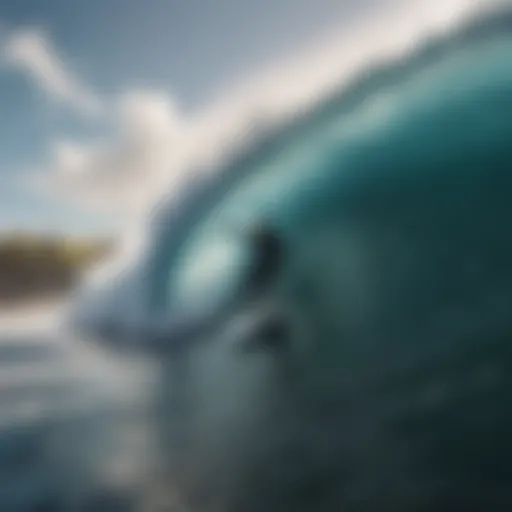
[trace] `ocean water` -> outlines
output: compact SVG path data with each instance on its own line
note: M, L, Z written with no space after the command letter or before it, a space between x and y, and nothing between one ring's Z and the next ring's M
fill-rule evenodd
M196 287L203 296L208 275L215 282L208 287L217 290L215 279L226 286L225 267L243 265L244 251L238 242L248 227L261 219L267 219L293 236L294 230L303 231L305 223L312 224L330 208L335 211L344 187L349 195L353 183L369 181L379 173L382 182L390 177L385 170L396 169L414 178L424 169L445 166L447 158L461 160L460 165L471 165L474 153L481 159L488 155L502 155L508 145L510 122L505 107L508 103L512 78L509 61L510 49L510 12L505 8L498 14L480 18L467 23L447 37L421 43L408 57L368 69L312 110L278 127L232 158L210 178L189 189L181 207L170 216L166 210L156 219L153 249L147 251L149 273L155 282L150 291L152 308L178 306ZM171 262L177 262L178 277L167 276ZM397 180L389 179L389 186L394 187Z
M424 44L405 58L370 69L314 108L264 136L206 180L193 186L179 209L161 212L154 225L154 242L137 266L138 284L122 283L98 306L98 296L78 306L81 326L93 334L107 320L119 346L134 342L133 311L137 310L138 345L152 345L147 326L163 317L189 316L195 321L233 293L250 255L244 241L245 228L263 218L283 232L296 266L307 270L321 297L299 307L298 298L312 299L292 273L273 298L294 305L297 318L321 340L342 340L335 348L328 342L318 351L305 344L299 381L284 381L280 365L262 358L241 365L223 352L232 342L228 327L210 336L218 342L207 346L183 373L197 409L185 432L163 423L152 409L152 379L161 369L178 372L162 351L163 366L77 339L51 323L29 332L11 330L0 335L0 418L1 510L26 512L48 510L143 510L137 499L151 487L156 453L176 455L176 484L191 491L190 501L199 511L310 510L381 510L509 510L512 504L509 437L510 359L509 337L512 308L512 237L510 233L512 178L512 11L506 9L466 24L447 37ZM269 384L285 386L293 399L300 388L300 405L319 412L344 381L343 403L354 416L328 415L330 427L315 420L309 436L301 472L283 468L263 437L280 441L282 432L266 424L256 433ZM266 475L256 473L253 488L234 489L258 447L271 458L258 461ZM315 506L319 492L333 484L329 476L349 475L341 490ZM296 483L305 481L317 464L326 479L301 494ZM159 387L177 384L165 371ZM164 403L169 408L179 405L173 397ZM180 341L170 330L168 344ZM323 473L326 459L332 472Z
M1 316L0 330L0 502L2 510L11 511L123 511L132 510L136 503L136 491L149 472L149 428L147 418L147 390L150 386L147 371L140 363L135 365L97 350L93 345L72 339L70 333L61 332L60 319L63 313L62 303L26 309L18 314L10 312Z

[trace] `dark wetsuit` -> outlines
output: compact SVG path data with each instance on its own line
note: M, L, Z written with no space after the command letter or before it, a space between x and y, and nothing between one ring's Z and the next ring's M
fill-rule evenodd
M259 226L251 233L249 241L251 252L251 264L245 282L245 289L243 293L250 299L254 299L265 292L271 283L275 281L281 269L284 258L284 251L283 242L280 236L272 228L264 226Z
M253 350L262 348L276 350L287 347L290 336L290 326L280 307L272 306L270 310L264 306L270 296L273 285L277 282L284 263L285 255L285 247L280 234L270 227L261 225L252 231L249 241L251 253L251 265L243 284L242 295L245 300L251 302L250 306L259 305L258 309L263 306L264 315L249 329L247 341L241 346L245 350Z

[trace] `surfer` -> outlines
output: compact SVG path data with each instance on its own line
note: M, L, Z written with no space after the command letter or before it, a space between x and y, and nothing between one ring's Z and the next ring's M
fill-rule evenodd
M243 294L251 300L259 298L268 291L269 287L276 279L283 266L285 253L284 242L279 232L270 224L261 220L259 223L253 226L249 234L249 244L252 255L250 267L245 281Z
M271 288L276 282L283 267L285 256L285 243L279 231L268 222L260 221L250 229L248 237L249 249L251 253L251 259L249 268L242 285L241 295L245 304L249 303L249 309L256 308L249 316L253 318L246 327L246 343L243 344L244 350L251 350L262 346L268 349L277 349L286 347L290 335L288 322L280 305L273 301L271 295Z

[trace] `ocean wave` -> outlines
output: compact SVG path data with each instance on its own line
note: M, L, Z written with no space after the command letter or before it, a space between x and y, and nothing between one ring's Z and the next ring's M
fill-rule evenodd
M380 114L382 119L391 112L397 119L409 109L419 109L423 103L437 115L442 107L442 96L446 93L446 100L451 103L450 93L468 92L461 90L482 87L481 81L471 69L474 65L468 52L486 42L504 38L509 39L512 34L512 9L504 7L498 10L466 20L444 37L432 39L419 46L405 58L395 59L389 62L368 68L309 110L282 123L229 154L226 161L206 177L190 186L177 206L174 200L165 199L154 225L156 243L153 250L153 260L149 259L148 267L153 271L154 281L162 282L161 273L177 255L193 227L213 205L222 201L223 194L227 194L250 175L262 172L270 165L287 165L278 160L286 152L308 144L309 160L317 173L331 148L351 147L349 133L366 121L363 127L363 136L371 136L370 128ZM496 87L500 85L508 72L506 60L498 61L498 69L483 70L485 80ZM336 131L341 123L345 128L344 134L329 144L325 134L331 125ZM398 126L397 138L407 136L414 122L406 118L407 128L401 133ZM162 286L155 296L154 305L163 303L165 290ZM390 139L389 152L401 151ZM458 80L467 82L462 89L455 84ZM481 64L486 57L477 55L475 61ZM452 91L442 88L452 80ZM423 77L431 71L433 81ZM384 129L394 130L389 124ZM491 47L490 56L496 53ZM303 151L300 158L307 158ZM439 105L431 105L435 99ZM417 132L418 138L425 135Z
M141 225L143 243L121 255L86 291L73 308L87 322L99 317L112 323L139 320L153 313L164 312L168 306L169 268L179 255L198 222L229 193L251 176L263 175L268 167L291 168L287 175L296 181L300 166L305 174L320 174L323 167L333 167L333 152L354 151L365 141L375 144L379 137L371 139L380 122L380 134L387 140L378 158L407 152L406 139L415 138L414 150L419 150L418 141L423 140L424 148L417 158L436 153L447 140L428 132L440 124L439 115L443 108L452 108L454 96L497 87L507 79L506 55L512 27L512 10L509 3L469 2L444 2L444 10L435 10L437 3L427 11L416 11L418 4L393 14L406 36L393 39L393 24L381 19L381 45L386 32L392 41L379 51L379 37L371 39L375 50L369 51L370 45L350 48L350 55L360 54L357 65L349 59L351 66L330 66L328 75L320 73L317 83L310 82L300 93L293 92L279 108L269 92L271 108L264 106L266 100L248 102L242 94L230 99L233 107L216 106L193 123L190 136L195 141L192 153L198 157L188 159L181 186L151 205L147 221ZM417 127L413 117L428 112L433 112L436 119ZM237 209L237 216L248 218L255 201ZM257 185L263 192L283 187L271 179L268 187ZM409 20L414 20L409 31L402 28ZM207 262L207 251L196 250ZM225 111L245 113L234 115L218 114ZM456 116L446 116L453 123L459 123ZM473 111L473 121L478 123L478 112ZM297 154L289 161L282 155ZM471 100L478 108L478 95ZM427 12L437 15L419 17ZM494 69L492 55L497 55ZM343 165L338 161L335 172ZM304 163L294 167L298 159ZM241 109L244 100L249 105ZM480 77L473 69L480 69ZM280 81L277 72L274 81ZM343 39L350 45L348 36Z
M454 349L469 330L478 333L488 328L484 315L474 314L475 304L454 312L443 302L452 300L450 286L463 286L454 292L464 294L468 281L470 292L482 294L481 286L495 286L467 278L484 259L485 265L507 265L510 250L499 251L504 239L500 232L509 217L510 149L512 86L512 10L507 8L458 23L457 29L427 42L403 56L378 66L369 65L364 72L306 109L298 108L293 115L226 154L225 159L204 172L192 175L178 201L171 197L164 198L149 230L150 244L117 283L109 282L109 296L91 300L92 310L81 304L87 322L92 317L119 323L118 331L133 332L134 311L147 316L159 311L172 316L172 295L191 292L193 299L204 299L204 267L222 282L227 279L217 266L208 267L225 228L237 230L264 216L285 227L290 237L306 229L319 215L324 222L347 209L368 221L369 230L387 228L405 232L420 263L413 269L414 279L403 273L401 243L392 233L370 233L369 248L345 256L355 262L349 279L359 280L360 256L372 258L371 270L384 283L385 293L371 298L384 318L370 318L385 331L376 338L390 342L368 349L370 369L381 369L377 360L383 355L384 382L423 371L422 362L443 361L447 350ZM235 366L238 373L230 374L212 345L197 368L214 370L199 372L206 390L203 405L215 420L233 411L221 408L228 390L239 389L240 375L253 379L246 366ZM346 315L358 315L359 300L364 303L365 282L359 282L340 300L340 281L328 282L334 274L334 261L350 243L336 246L328 230L322 250L325 268L318 277L336 306L343 302ZM485 297L494 303L480 306L499 317L510 304L499 305L501 283ZM333 312L328 300L320 304L327 314L340 315L340 308ZM416 336L430 343L416 344L412 354L410 341ZM368 443L362 442L363 463L367 462ZM460 179L462 174L474 171L475 180ZM490 156L495 167L485 176ZM401 336L402 329L411 329L412 336ZM491 244L492 259L487 259L487 244ZM390 391L386 398L404 398ZM474 351L475 364L484 360ZM209 421L197 422L210 430ZM470 208L479 207L474 219ZM383 404L395 410L396 402ZM473 260L460 262L468 253ZM219 467L225 468L226 452ZM219 263L232 268L230 260ZM465 488L465 502L471 501ZM245 401L255 410L253 400ZM368 407L380 410L375 402ZM440 311L442 317L430 321ZM410 225L407 215L415 216ZM374 399L382 404L380 394Z

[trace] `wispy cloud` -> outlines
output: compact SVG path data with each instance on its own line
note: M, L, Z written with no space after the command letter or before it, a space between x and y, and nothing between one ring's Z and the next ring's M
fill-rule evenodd
M67 195L74 200L78 198L94 207L103 206L113 211L127 213L136 211L145 201L156 176L169 173L180 166L180 160L183 156L183 122L169 96L162 92L146 90L129 91L118 98L112 111L114 118L115 131L109 139L89 143L72 141L63 138L52 143L49 167L42 177L48 188L58 193Z
M30 77L36 86L43 90L46 95L52 99L68 106L82 114L91 115L96 115L101 112L101 102L77 76L71 71L52 44L44 31L36 28L26 28L11 33L5 40L2 55L4 62L12 69L24 73Z

